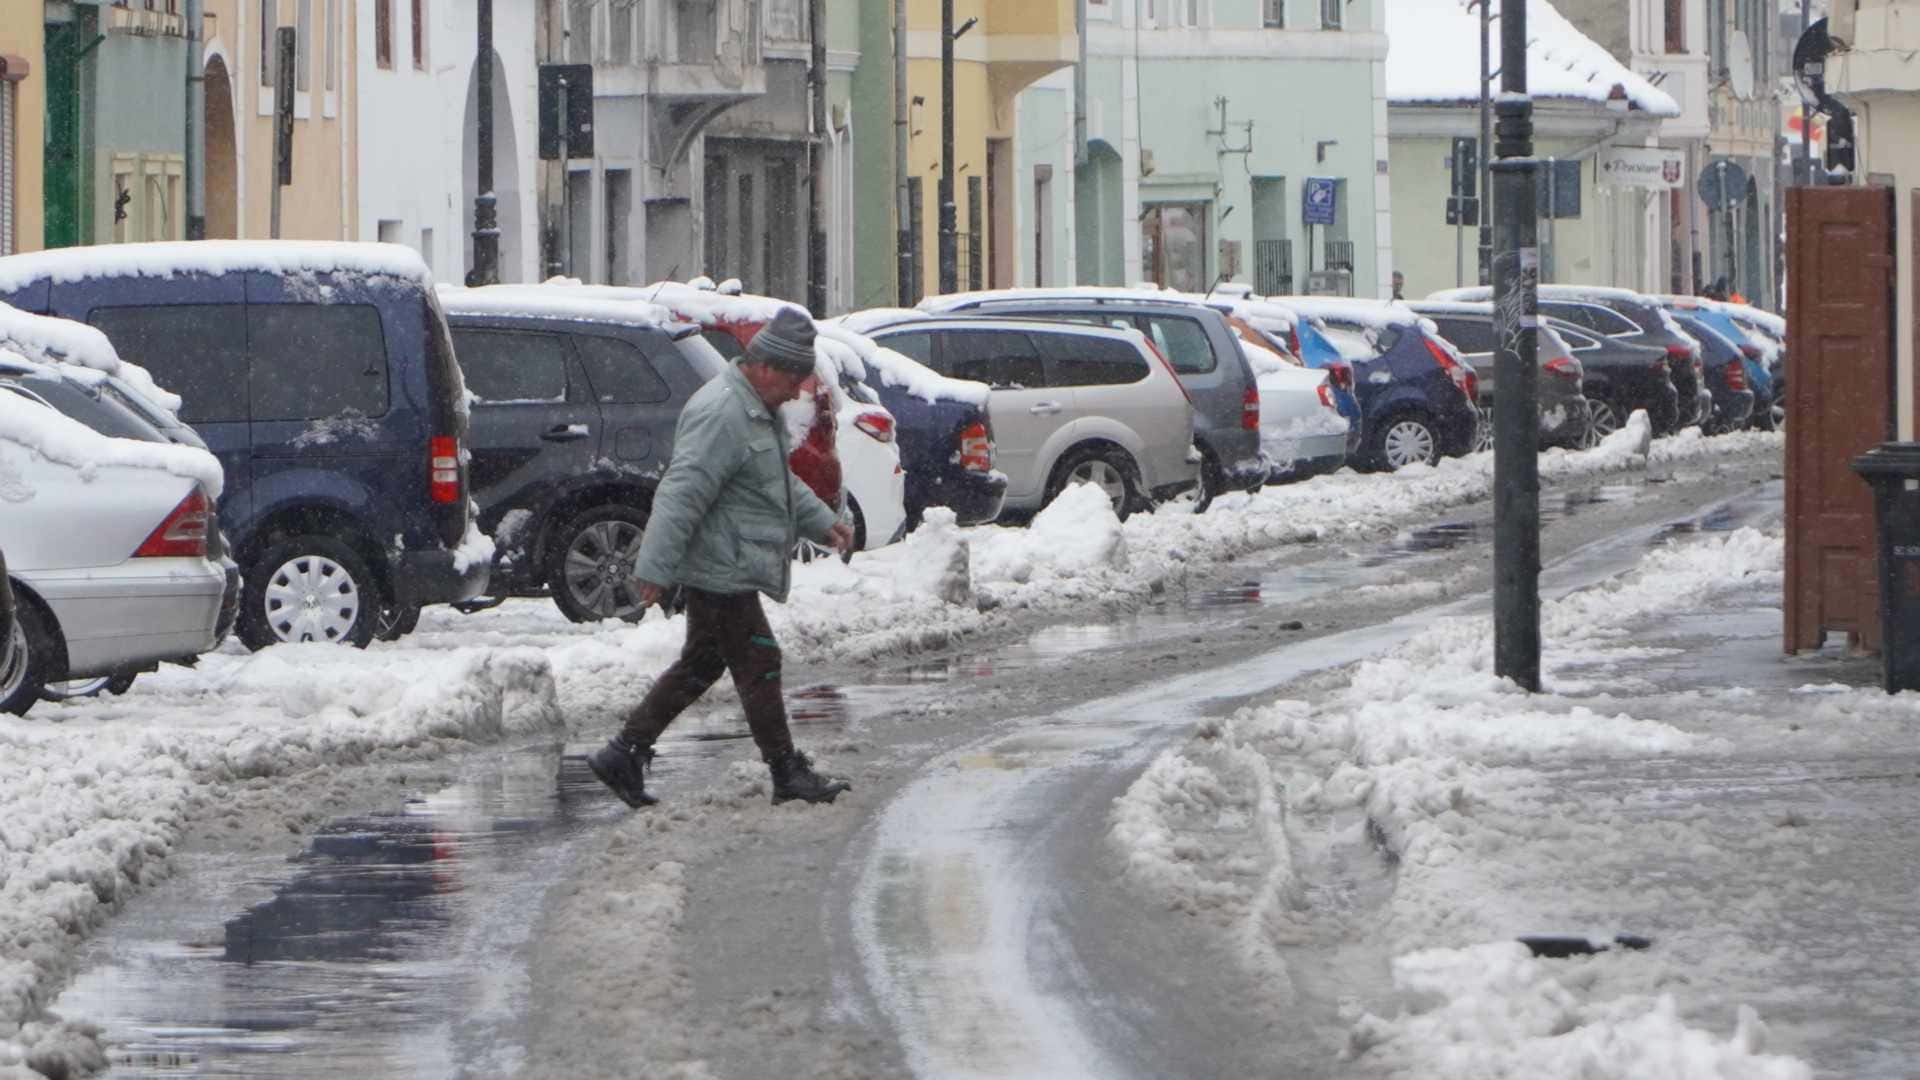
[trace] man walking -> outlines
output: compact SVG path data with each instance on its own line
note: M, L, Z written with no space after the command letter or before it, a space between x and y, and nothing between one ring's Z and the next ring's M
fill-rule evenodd
M822 777L793 745L783 701L780 652L760 602L760 593L784 603L790 586L790 554L798 535L846 551L853 542L852 530L788 470L788 438L777 408L796 397L815 367L815 326L798 308L785 307L751 340L741 360L695 393L680 416L671 463L655 494L634 574L642 607L659 602L668 586L678 584L685 592L687 631L682 653L625 720L623 731L587 759L596 776L632 807L656 803L643 781L657 739L667 726L726 671L731 673L755 741L772 774L772 801L830 802L851 784Z

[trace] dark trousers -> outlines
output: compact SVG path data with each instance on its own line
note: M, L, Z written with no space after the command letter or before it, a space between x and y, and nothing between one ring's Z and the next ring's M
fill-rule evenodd
M749 728L765 760L771 761L793 749L783 698L780 653L757 593L719 594L685 588L687 633L681 656L662 674L639 705L626 716L622 735L630 744L650 748L670 723L713 685L723 672L730 672L742 702Z

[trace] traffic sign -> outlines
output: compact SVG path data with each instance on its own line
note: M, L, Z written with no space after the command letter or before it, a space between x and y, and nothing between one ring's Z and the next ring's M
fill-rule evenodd
M1479 225L1479 199L1474 197L1449 197L1447 201L1446 218L1446 225L1471 227Z
M1336 178L1322 177L1308 177L1305 181L1303 196L1303 224L1329 226L1336 224L1338 182Z
M1749 177L1743 166L1731 159L1719 158L1708 163L1697 181L1697 190L1700 197L1710 210L1720 211L1745 198Z

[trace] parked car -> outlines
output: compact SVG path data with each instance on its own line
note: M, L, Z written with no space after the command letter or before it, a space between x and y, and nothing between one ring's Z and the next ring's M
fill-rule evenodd
M1670 357L1663 349L1634 344L1628 339L1599 335L1561 320L1549 318L1541 321L1562 339L1582 365L1585 374L1584 391L1590 407L1594 443L1618 430L1635 410L1645 410L1654 431L1674 431L1679 408L1679 394L1671 379Z
M1270 463L1269 483L1293 482L1336 471L1346 464L1352 424L1344 415L1335 399L1329 370L1308 368L1272 346L1270 339L1239 317L1229 317L1254 372L1260 390L1262 451Z
M1348 425L1341 461L1335 464L1330 457L1322 458L1320 466L1293 469L1289 478L1300 479L1336 469L1346 462L1358 459L1363 450L1365 433L1363 413L1354 390L1351 364L1340 358L1330 344L1325 349L1331 358L1323 362L1310 361L1305 355L1300 327L1305 321L1292 310L1253 295L1223 296L1224 288L1199 299L1228 315L1230 323L1246 341L1250 332L1254 341L1290 364L1327 372L1326 392ZM1263 429L1267 427L1266 386L1261 384ZM1310 326L1307 333L1324 341Z
M220 510L246 583L236 632L250 649L288 640L367 644L385 622L402 624L423 605L469 600L484 591L490 563L471 517L467 470L465 390L429 273L415 252L397 245L212 241L115 245L109 254L83 247L0 258L0 299L24 310L84 321L105 332L117 350L181 396L180 418L196 429L226 470Z
M1742 354L1738 345L1692 311L1674 311L1674 318L1685 331L1700 342L1705 370L1705 382L1712 396L1712 408L1709 420L1701 426L1709 435L1739 430L1747 424L1755 403L1755 395L1748 379L1748 358Z
M1785 421L1788 359L1786 321L1778 315L1744 304L1721 302L1719 306L1733 321L1747 331L1749 339L1763 348L1771 389L1770 425L1777 428Z
M1652 297L1628 290L1590 286L1544 285L1539 288L1540 312L1598 334L1635 344L1663 349L1669 356L1669 375L1676 388L1678 405L1675 428L1706 423L1713 414L1713 398L1704 381L1703 359L1699 343L1686 333ZM1492 290L1485 286L1435 292L1429 300L1491 301ZM1656 427L1656 434L1669 433Z
M1765 430L1773 428L1773 403L1775 394L1770 371L1779 348L1766 336L1731 317L1724 304L1708 299L1680 296L1658 298L1673 314L1689 313L1698 322L1712 328L1735 347L1741 355L1748 385L1754 396L1755 404L1747 425Z
M886 309L882 311L856 313L819 325L824 338L842 343L855 354L861 369L857 379L851 367L843 369L843 378L860 383L873 393L895 419L895 442L905 471L905 510L910 528L917 525L928 507L947 507L960 525L990 523L1000 515L1006 498L1007 476L995 467L995 451L989 409L990 388L984 383L945 377L918 361L872 340L864 331L908 319L929 317L912 309Z
M1416 462L1436 464L1442 456L1458 456L1473 450L1479 437L1478 384L1473 367L1441 336L1431 322L1404 307L1374 301L1305 297L1268 298L1318 322L1319 331L1353 367L1355 388L1365 415L1367 438L1358 466L1365 468L1394 470Z
M992 387L989 403L999 468L1008 476L1006 509L1021 513L1041 510L1071 483L1091 482L1105 490L1121 517L1196 486L1200 463L1192 460L1195 407L1171 365L1137 330L1000 317L961 316L914 321L874 331L874 340L950 377L982 382Z
M1584 365L1552 327L1542 324L1537 335L1536 360L1536 400L1541 445L1574 448L1589 445L1595 429L1586 393ZM1440 334L1474 367L1478 404L1489 420L1495 397L1497 341L1493 325L1493 304L1447 303L1427 301L1410 305L1412 310L1431 319ZM1481 425L1481 444L1490 445L1490 424Z
M1137 329L1172 366L1194 405L1194 441L1203 458L1197 509L1204 509L1220 491L1255 490L1265 485L1269 469L1259 449L1259 395L1256 380L1223 315L1209 307L1150 290L1067 288L973 293L929 298L921 303L921 309L936 314L978 313L1012 317L1055 319Z
M690 324L676 323L663 309L635 303L584 299L552 289L442 289L440 293L470 399L471 482L480 528L494 538L495 552L488 592L494 598L549 595L563 614L575 622L637 617L643 609L628 585L655 486L671 456L678 417L688 398L726 365Z
M0 650L0 711L23 714L41 699L47 685L71 679L125 675L164 661L190 661L215 645L229 580L210 547L219 529L213 508L223 480L219 463L207 452L170 443L106 436L64 415L12 374L0 377L0 472L8 489L7 512L0 515L0 546L9 554L4 573L11 583L13 613L5 650Z

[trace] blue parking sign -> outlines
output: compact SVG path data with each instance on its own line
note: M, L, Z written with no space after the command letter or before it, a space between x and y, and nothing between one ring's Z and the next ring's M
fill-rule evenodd
M1308 177L1305 181L1303 196L1303 222L1307 225L1331 226L1336 222L1338 181L1328 177Z

